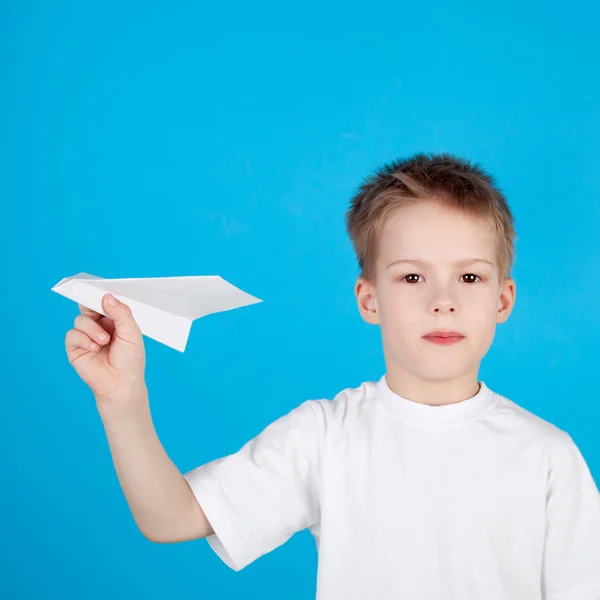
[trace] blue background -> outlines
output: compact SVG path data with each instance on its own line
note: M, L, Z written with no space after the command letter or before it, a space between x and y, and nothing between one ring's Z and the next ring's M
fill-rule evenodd
M59 279L83 271L109 278L217 274L265 302L195 321L185 354L146 338L148 383L154 422L165 449L182 472L236 450L268 424L306 399L327 398L385 372L379 330L361 321L352 290L358 270L342 217L359 182L380 163L421 151L448 151L476 160L496 177L517 219L516 306L481 365L480 377L493 389L571 433L598 483L600 476L598 385L600 189L600 88L598 83L597 6L590 1L551 6L537 2L475 3L266 3L118 2L2 2L0 6L0 171L3 341L0 432L2 481L0 596L4 598L314 598L318 554L307 530L237 574L220 562L205 540L169 545L151 544L137 529L119 485L92 394L67 362L63 339L78 312L75 304L49 290Z

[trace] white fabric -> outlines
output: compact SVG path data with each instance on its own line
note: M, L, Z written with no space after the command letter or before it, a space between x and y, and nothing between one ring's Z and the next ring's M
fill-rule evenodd
M453 405L431 406L413 402L392 392L385 376L342 391L332 399L308 400L271 424L235 453L193 469L184 475L216 533L206 539L225 564L237 571L284 543L297 531L308 528L315 537L318 553L317 600L600 600L600 494L586 462L569 434L488 388L481 380L478 395Z

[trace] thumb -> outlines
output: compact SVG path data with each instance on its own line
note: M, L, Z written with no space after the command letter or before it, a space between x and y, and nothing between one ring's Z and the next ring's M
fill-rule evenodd
M110 319L112 319L115 325L115 335L127 341L134 342L138 342L141 337L141 331L132 314L130 307L126 304L120 301L111 294L106 294L102 299L103 307Z

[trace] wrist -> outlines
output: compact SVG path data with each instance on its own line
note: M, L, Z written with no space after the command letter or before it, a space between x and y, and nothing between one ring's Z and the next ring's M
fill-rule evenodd
M97 408L102 418L126 418L131 415L137 415L141 410L149 410L149 399L147 387L143 381L141 384L121 389L117 391L103 396L97 395L95 396Z

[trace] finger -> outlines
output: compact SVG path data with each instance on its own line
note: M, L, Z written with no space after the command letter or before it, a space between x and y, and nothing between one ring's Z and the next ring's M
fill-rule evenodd
M93 320L98 321L103 317L103 315L89 308L82 305L83 304L78 304L78 306L82 314L84 314L92 318Z
M74 324L74 328L83 332L90 338L102 345L107 344L110 339L110 335L95 321L90 317L81 313L75 319Z
M115 322L115 334L125 340L136 343L140 341L141 335L141 331L132 314L130 307L126 304L120 301L111 294L106 294L103 298L103 307L107 314ZM110 299L114 299L115 305L109 302Z
M101 347L84 332L77 329L72 329L67 332L65 339L65 345L67 352L71 353L81 348L87 351L98 351Z
M111 318L104 316L98 322L101 327L111 336L112 336L115 330L115 324L114 322Z
M114 333L115 327L113 320L108 317L81 304L77 304L82 314L88 316L98 323L108 334L110 337Z

